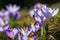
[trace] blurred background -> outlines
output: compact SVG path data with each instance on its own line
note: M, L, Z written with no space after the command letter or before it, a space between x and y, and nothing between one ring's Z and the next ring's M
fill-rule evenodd
M16 4L20 6L21 7L20 11L21 15L20 19L19 19L15 21L12 19L10 19L10 27L13 28L15 27L13 26L18 26L20 28L23 26L28 25L32 22L33 23L34 22L33 18L32 18L28 15L28 11L33 8L33 6L37 3L47 4L48 6L49 7L54 8L58 8L56 7L60 8L60 0L0 0L0 9L5 8L6 5L9 4ZM60 40L60 10L57 15L50 19L49 24L49 34L52 35L53 35L53 37L52 36L48 39L51 40L55 40L53 38L54 37L56 40ZM38 37L39 37L39 33L40 35L39 30L37 33ZM0 38L1 40L1 35ZM14 24L14 22L15 22L15 23ZM39 40L40 40L41 39L39 39Z
M5 7L5 5L10 3L14 4L21 5L22 8L26 7L29 8L33 6L37 3L41 3L50 5L55 3L60 2L60 0L0 0L0 8Z

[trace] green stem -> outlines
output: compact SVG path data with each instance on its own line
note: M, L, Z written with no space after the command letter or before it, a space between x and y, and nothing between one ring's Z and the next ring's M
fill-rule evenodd
M44 40L44 32L43 34L44 30L44 27L42 25L41 30L41 40Z
M48 40L49 37L48 32L48 23L46 23L46 28L45 26L46 32L46 40Z

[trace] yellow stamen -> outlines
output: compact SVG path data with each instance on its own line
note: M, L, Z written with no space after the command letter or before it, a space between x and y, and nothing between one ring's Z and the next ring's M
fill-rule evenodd
M26 27L24 27L24 32L26 32Z

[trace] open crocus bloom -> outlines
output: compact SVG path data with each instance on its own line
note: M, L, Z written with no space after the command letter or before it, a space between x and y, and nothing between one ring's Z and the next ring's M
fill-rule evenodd
M12 31L12 29L8 29L6 32L6 34L9 38L14 39L15 35L19 32L18 31L15 27Z
M18 11L20 8L21 7L16 5L15 3L15 5L9 4L11 5L7 5L6 7L8 11L12 13Z
M22 40L28 40L28 35L33 31L31 30L29 31L27 27L25 33L24 31L21 27L20 31L23 36L22 35Z
M37 3L34 7L34 9L37 9L41 8L41 4L39 3ZM33 9L29 11L29 14L32 18L35 13Z
M57 14L59 10L59 8L54 9L56 8L52 9L47 7L46 8L42 8L42 11L46 18L46 20L50 20L49 19Z
M29 11L29 14L32 18L35 13L34 10L36 9L40 10L42 7L43 5L43 8L46 8L47 5L45 4L37 3L32 10ZM41 14L42 14L42 13L41 12Z
M20 6L15 5L11 5L11 3L8 7L8 4L6 7L8 11L10 14L10 16L14 18L15 19L21 18L19 17L21 16L20 13L18 11L20 8Z

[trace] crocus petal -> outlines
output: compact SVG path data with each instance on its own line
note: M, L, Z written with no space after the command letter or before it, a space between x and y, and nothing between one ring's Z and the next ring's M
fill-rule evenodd
M10 29L9 28L6 32L6 35L12 39L14 39L14 32Z
M15 15L15 18L18 19L22 16L21 15L18 11Z
M41 4L39 3L38 3L33 7L36 8L41 8Z
M9 29L6 31L6 35L12 39L14 39L14 38L18 31L15 27L13 30Z
M21 16L22 15L18 12L14 13L10 13L10 16L14 18L15 20L20 18Z
M0 27L0 32L4 31L2 27Z
M39 27L40 27L39 23L35 23L34 26L36 31L38 31Z
M52 16L54 16L58 13L59 9L60 8L56 8L54 11L53 9Z
M13 12L17 12L20 8L20 6L15 6L17 7L13 6Z
M8 30L9 29L9 25L7 24L6 24L3 29L4 29L4 31Z
M42 11L43 13L46 18L46 20L48 20L53 16L57 14L59 10L59 8L51 10L53 9L49 8L43 9L42 7Z
M5 25L2 19L0 17L0 24L1 26Z
M21 28L20 30L21 34L25 35L24 30Z
M15 27L13 30L14 33L14 37L18 32L18 31Z
M43 18L43 21L47 20L46 19L45 15Z
M32 39L32 40L36 40L37 39L35 35Z
M34 25L35 24L31 24L32 31L35 32L36 31Z
M19 32L17 35L17 38L18 36L17 40L21 40L21 36Z
M34 10L31 10L28 12L31 17L33 17L34 13Z
M20 6L18 6L15 4L16 5L11 6L13 5L6 6L6 7L8 11L13 13L18 11L20 8Z
M37 15L33 15L34 20L37 22L41 23L41 18Z
M31 25L28 26L28 31L32 30L31 29Z

